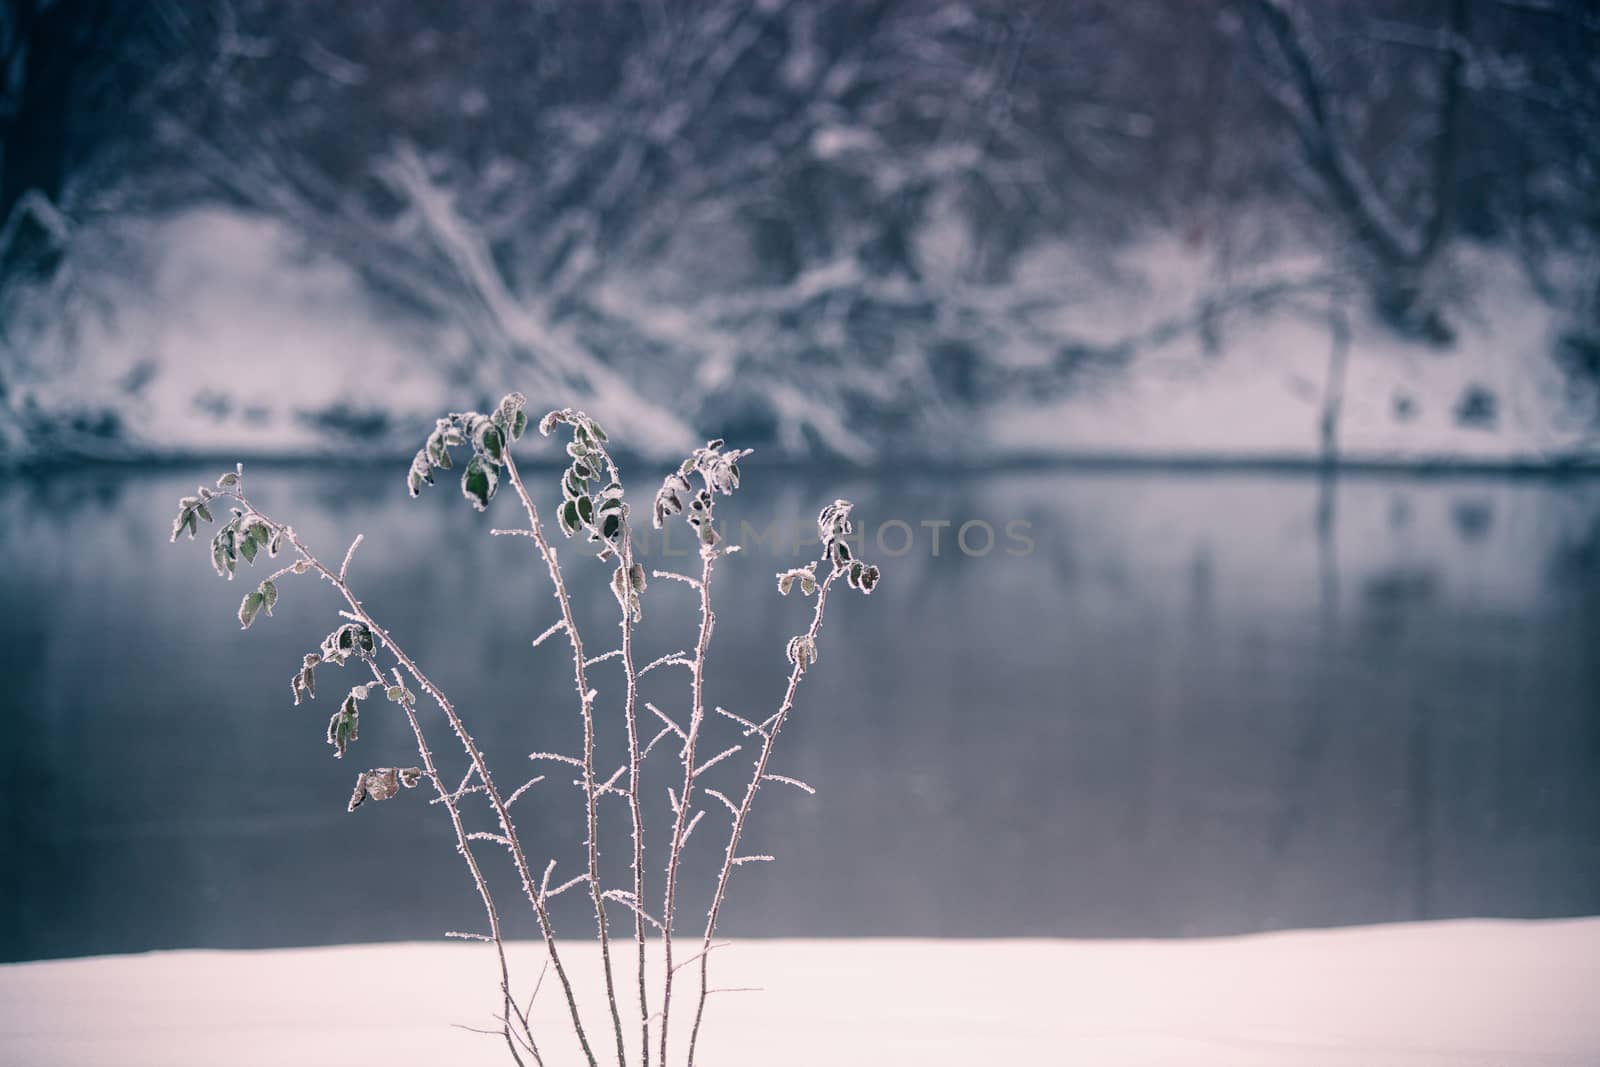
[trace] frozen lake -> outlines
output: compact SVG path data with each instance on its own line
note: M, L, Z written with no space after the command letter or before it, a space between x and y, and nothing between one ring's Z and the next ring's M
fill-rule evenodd
M722 516L775 535L722 565L709 701L759 719L781 695L784 640L803 626L804 605L778 597L770 576L796 557L776 540L837 494L853 498L884 580L873 598L837 598L775 768L820 790L764 792L750 844L780 861L742 870L723 922L728 935L1165 937L1466 916L1543 917L1600 914L1600 481L1359 474L1324 487L1313 473L1057 469L950 478L795 474L753 464ZM232 616L244 588L214 578L204 544L166 545L175 500L215 468L50 472L0 483L0 538L11 564L1 576L0 961L177 947L262 947L431 938L472 924L478 908L441 813L414 793L346 815L352 773L364 766L414 762L405 725L372 701L349 760L333 760L322 731L346 680L324 668L315 705L291 707L288 677L337 620L332 592L308 579L284 583L276 616L241 634ZM351 577L368 606L453 697L510 787L523 779L527 751L573 746L578 722L564 647L527 648L555 611L527 540L486 536L514 519L506 500L475 516L451 486L410 502L398 465L330 471L288 466L251 468L252 497L335 562L354 533L368 535ZM693 644L691 592L659 581L647 593L640 661ZM571 788L546 783L521 804L526 841L577 840L580 807ZM566 549L569 574L593 594L590 653L607 649L614 609L600 564ZM645 698L682 709L683 671L651 674ZM626 838L610 824L602 844L621 884ZM558 918L575 935L593 930L575 892ZM649 545L652 566L686 568L680 545ZM692 844L705 862L722 849L709 821ZM594 667L604 709L621 672ZM661 761L649 792L664 799L670 763ZM633 498L647 502L654 479L638 476ZM515 937L535 932L510 905ZM647 858L658 892L662 849ZM457 755L441 729L434 751Z

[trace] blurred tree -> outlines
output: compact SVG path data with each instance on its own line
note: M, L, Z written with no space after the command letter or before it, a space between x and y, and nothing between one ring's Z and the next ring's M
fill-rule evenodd
M434 358L487 401L508 381L589 407L663 449L682 447L690 425L853 457L935 449L976 405L1052 396L1189 334L1220 357L1232 317L1302 303L1320 317L1344 292L1363 291L1396 329L1445 344L1466 301L1449 252L1461 238L1514 245L1550 300L1573 311L1567 363L1600 374L1596 256L1600 19L1583 0L1360 0L1312 7L1287 0L1037 3L985 0L644 0L335 5L306 0L11 1L0 37L7 58L0 207L53 237L3 246L59 247L79 215L149 214L205 196L282 221L315 247L352 265L399 314L448 328ZM1073 286L1043 253L1059 249L1110 276L1117 249L1167 234L1212 271L1195 298L1111 339L1072 319ZM1254 269L1282 248L1328 248L1322 265L1290 275Z

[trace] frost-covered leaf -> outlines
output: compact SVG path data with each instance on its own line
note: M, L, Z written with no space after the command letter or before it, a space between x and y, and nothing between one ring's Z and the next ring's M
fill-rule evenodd
M490 458L498 462L504 459L505 439L500 429L492 425L483 428L479 439L482 451Z
M269 617L277 600L277 591L275 583L270 580L265 580L260 585L258 591L262 599L262 605Z
M407 485L410 496L417 497L424 485L434 485L433 470L434 464L429 455L428 450L424 448L416 453L407 474ZM441 462L441 466L447 465Z
M880 575L879 568L875 565L869 565L864 568L858 583L861 593L870 595L877 583Z
M238 611L238 616L242 629L248 629L255 619L264 604L264 597L258 590L245 595Z
M237 487L240 482L240 478L238 474L234 472L227 472L220 476L215 484L219 490L231 490Z
M358 739L359 721L359 706L353 693L346 697L339 710L330 718L327 733L327 743L336 748L336 758L342 758L349 743Z
M480 456L474 456L463 473L461 485L463 494L477 511L485 511L497 488L498 480L498 469L492 464L487 462Z
M786 651L789 662L804 672L817 658L816 648L812 638L807 634L801 634L790 639Z
M294 702L297 707L303 696L310 699L315 697L315 683L314 670L316 666L322 662L322 657L318 654L313 653L304 655L301 668L291 680L291 688L294 698Z
M346 623L328 635L321 646L321 657L324 662L343 664L350 655L360 652L372 652L375 648L375 642L371 633L363 623Z
M503 397L499 403L496 412L500 425L509 428L513 426L518 414L522 414L526 403L526 398L519 392L512 392ZM513 437L521 435L519 430Z
M381 801L389 799L396 795L400 788L414 788L421 779L421 769L416 767L402 768L373 768L360 773L347 810L352 812L367 800Z

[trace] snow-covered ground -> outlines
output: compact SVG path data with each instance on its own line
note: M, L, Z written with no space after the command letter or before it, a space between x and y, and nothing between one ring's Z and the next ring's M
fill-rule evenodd
M718 953L712 979L718 987L761 987L713 997L699 1060L707 1067L1072 1064L1088 1067L1536 1067L1584 1067L1599 1063L1600 918L1536 922L1471 920L1183 941L784 940L740 942ZM488 947L447 942L261 951L186 951L0 966L0 1062L37 1067L330 1064L491 1064L509 1061L501 1041L459 1027L492 1025L494 969ZM549 1065L578 1062L561 1026L565 1008L549 980L536 1005ZM575 944L563 954L581 990L598 988L597 954ZM512 964L530 982L543 955L536 945L517 945Z

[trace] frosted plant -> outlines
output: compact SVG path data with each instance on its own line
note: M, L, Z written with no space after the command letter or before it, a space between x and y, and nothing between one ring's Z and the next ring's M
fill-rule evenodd
M492 944L498 967L500 1036L516 1064L547 1062L531 1017L538 980L525 1003L516 995L499 911L475 845L492 844L507 855L537 924L584 1061L599 1064L598 1044L605 1039L619 1065L656 1062L668 1067L676 971L697 962L699 981L683 1062L692 1066L710 994L709 967L717 926L736 867L774 858L741 850L750 811L763 784L777 783L812 793L812 786L772 770L773 751L804 675L815 663L825 604L836 579L867 595L876 586L880 572L850 552L850 503L839 499L823 508L817 521L821 558L777 575L779 592L814 599L809 625L787 642L788 679L777 709L760 722L716 706L717 719L706 714L706 661L715 623L711 592L716 563L739 548L725 545L715 523L716 501L740 487L740 461L751 453L714 440L693 452L662 484L652 503L655 528L682 514L698 542L699 574L654 571L650 576L686 585L699 600L695 648L635 667L633 636L644 619L645 568L635 559L631 511L605 431L588 415L571 409L552 411L537 423L541 435L570 434L554 519L561 534L586 546L611 571L609 588L619 614L620 646L591 656L574 619L572 596L536 505L511 454L528 427L524 396L513 392L490 413L453 413L439 420L407 471L407 488L414 497L462 458L460 488L471 507L484 512L503 486L511 487L526 522L491 534L531 538L557 604L557 619L531 642L535 649L560 634L570 649L574 695L584 734L580 753L534 752L533 763L578 770L585 820L585 870L553 886L555 858L537 871L510 809L546 777L537 773L506 794L455 706L366 609L349 582L349 570L363 537L356 536L337 569L323 562L290 526L267 516L247 497L242 466L180 501L171 540L224 518L211 541L211 561L218 574L232 581L240 566L285 559L242 597L237 616L243 629L273 612L283 579L311 573L333 585L345 603L338 625L301 659L289 682L294 704L316 698L319 671L349 665L363 676L340 697L327 725L327 742L341 759L358 743L362 707L373 701L410 725L420 766L360 770L347 809L391 799L426 783L450 820L458 848L482 903L487 932L447 934ZM549 903L562 893L582 886L593 909L610 1038L592 1037L579 1007L581 998L562 957ZM683 851L713 801L730 816L721 863L695 956L674 960ZM678 744L677 786L668 790L672 823L660 831L666 855L658 916L650 913L645 856L649 834L639 794L644 761L664 742ZM606 887L600 868L600 800L613 794L627 799L631 840L630 885ZM674 665L690 673L686 723L638 697L642 676ZM621 708L627 748L613 774L600 778L595 723L603 708ZM614 973L612 910L631 914L638 982L632 996L620 989ZM750 750L756 749L748 781L737 798L699 783L706 771ZM446 727L467 756L468 773L457 783L443 777L428 738ZM602 702L588 671L613 658L622 664L621 699ZM649 981L653 930L659 937L660 1006L651 1010ZM728 746L708 736L717 722L746 739ZM653 719L653 735L641 745L641 706ZM495 830L470 830L470 820L488 814Z

